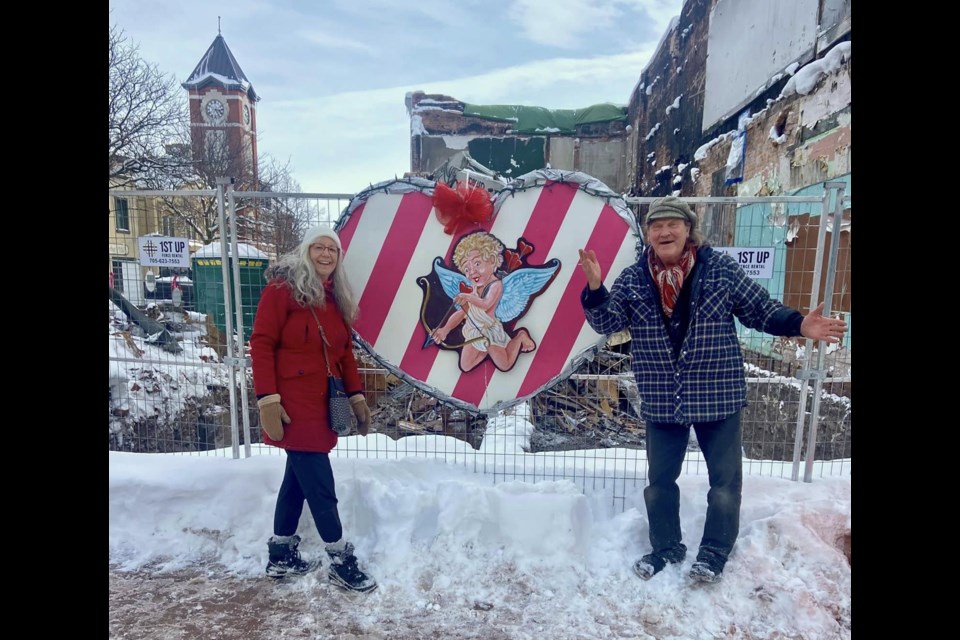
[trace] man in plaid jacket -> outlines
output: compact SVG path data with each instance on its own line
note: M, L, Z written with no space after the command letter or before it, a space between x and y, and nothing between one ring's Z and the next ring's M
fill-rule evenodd
M738 535L742 485L741 409L747 404L744 364L734 318L746 326L776 336L802 336L836 344L846 332L846 322L822 316L823 302L806 316L771 298L765 288L749 278L734 259L707 246L697 226L697 216L686 203L672 196L652 201L644 225L647 244L638 261L623 271L608 291L602 283L600 266L594 250L580 249L580 263L588 283L580 297L586 318L592 329L605 336L628 328L631 336L632 369L641 397L641 416L646 423L649 483L644 492L652 551L633 564L635 572L645 580L664 569L667 563L681 563L687 548L681 541L678 480L692 425L707 465L710 485L704 531L690 577L705 582L718 582Z

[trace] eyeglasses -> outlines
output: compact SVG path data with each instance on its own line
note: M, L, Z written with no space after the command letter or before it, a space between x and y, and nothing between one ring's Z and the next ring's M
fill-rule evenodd
M316 250L321 253L336 255L339 253L339 249L336 247L330 247L320 244L316 244L311 247L312 250Z

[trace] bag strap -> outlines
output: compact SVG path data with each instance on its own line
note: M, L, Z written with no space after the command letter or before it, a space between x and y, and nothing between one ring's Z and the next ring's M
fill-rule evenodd
M331 371L329 357L327 349L328 341L323 328L313 307L311 305L310 310L316 322L322 339L326 368L329 376L333 375Z

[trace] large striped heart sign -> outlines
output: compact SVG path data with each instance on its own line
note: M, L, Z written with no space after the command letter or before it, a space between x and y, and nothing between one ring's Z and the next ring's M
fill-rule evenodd
M489 215L454 228L434 200L447 186L420 178L397 179L371 186L353 198L335 225L344 248L343 267L357 296L360 312L354 327L356 339L376 361L396 375L441 400L473 413L493 413L522 401L568 377L605 340L587 325L579 299L587 280L578 264L578 248L595 249L608 289L622 270L635 261L641 243L636 221L625 201L601 182L583 173L545 169L520 176L491 197L485 190Z

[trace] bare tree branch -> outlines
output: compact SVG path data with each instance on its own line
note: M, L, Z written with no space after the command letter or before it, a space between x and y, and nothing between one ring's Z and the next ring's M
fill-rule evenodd
M122 29L114 25L109 31L109 79L108 124L109 177L115 187L136 187L138 179L147 173L170 169L177 160L165 153L165 146L188 119L185 99L174 77L163 74L155 65L146 62L139 56L139 47L127 39Z
M260 202L259 230L269 253L278 256L291 250L297 246L311 219L309 203L301 199L278 197ZM293 178L289 160L283 164L267 154L260 162L261 191L274 191L280 193L300 193L301 188L298 182Z

